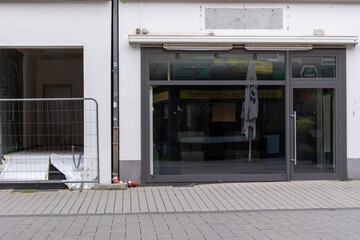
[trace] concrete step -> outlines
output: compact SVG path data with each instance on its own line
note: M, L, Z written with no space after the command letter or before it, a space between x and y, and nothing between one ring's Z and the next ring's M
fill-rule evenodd
M128 189L128 184L126 183L119 183L115 184L95 184L94 186L94 190L124 190Z

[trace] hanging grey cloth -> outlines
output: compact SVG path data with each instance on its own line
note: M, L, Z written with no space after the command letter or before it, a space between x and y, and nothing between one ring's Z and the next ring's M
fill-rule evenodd
M257 86L253 85L247 85L245 89L245 96L242 108L242 111L241 118L243 118L245 122L244 125L245 135L247 139L252 138L250 139L255 139L256 137L256 120L258 116L258 101ZM250 80L254 81L257 80L256 74L253 62L251 61L250 60L249 64L246 80Z

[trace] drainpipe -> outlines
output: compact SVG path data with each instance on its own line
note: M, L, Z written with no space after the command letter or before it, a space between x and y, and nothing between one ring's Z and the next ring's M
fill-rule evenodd
M119 176L119 72L118 61L119 57L118 42L118 28L119 18L118 20L119 5L118 0L112 0L112 119L112 163L112 178L115 176Z

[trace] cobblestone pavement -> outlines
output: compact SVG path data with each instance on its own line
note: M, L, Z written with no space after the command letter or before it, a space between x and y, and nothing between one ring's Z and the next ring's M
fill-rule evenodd
M101 214L95 215L86 214L82 215L52 215L0 216L0 239L7 239L99 239L103 240L112 239L141 239L145 240L160 239L245 239L272 239L276 240L289 239L324 239L328 240L337 239L356 240L360 239L360 209L326 209L316 210L267 210L245 211L233 211L178 213Z

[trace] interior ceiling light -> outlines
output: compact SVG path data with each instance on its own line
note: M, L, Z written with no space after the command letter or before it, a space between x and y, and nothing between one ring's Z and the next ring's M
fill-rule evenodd
M268 46L250 45L245 45L245 49L251 51L309 51L313 49L313 47L312 45L302 46Z
M164 44L163 47L165 50L174 51L178 50L181 51L228 51L232 50L233 46L231 44L227 45L178 45L168 44Z

